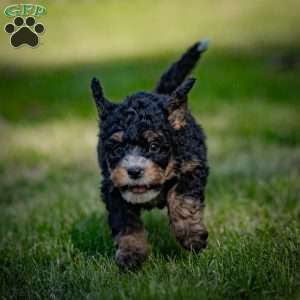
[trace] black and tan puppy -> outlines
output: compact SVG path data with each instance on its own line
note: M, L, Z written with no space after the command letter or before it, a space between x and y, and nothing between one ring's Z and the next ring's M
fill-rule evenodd
M207 48L207 42L199 42L187 50L187 52L164 73L154 92L139 92L127 97L121 104L115 104L106 99L99 81L94 78L91 85L99 116L100 133L98 147L98 158L102 173L102 197L105 202L109 216L109 223L117 249L116 254L116 262L123 269L129 269L138 266L146 259L149 248L140 215L142 209L149 209L155 207L163 208L167 205L171 228L177 240L185 249L199 251L206 247L208 234L203 221L204 195L208 174L208 168L204 133L188 110L187 97L195 82L193 78L185 79L196 64L201 55Z

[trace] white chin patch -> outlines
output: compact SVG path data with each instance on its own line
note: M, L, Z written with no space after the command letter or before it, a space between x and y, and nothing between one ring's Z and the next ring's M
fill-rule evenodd
M125 200L130 203L136 204L141 203L145 203L149 202L158 196L160 191L154 190L149 190L143 193L134 193L130 191L128 191L122 192L122 195Z

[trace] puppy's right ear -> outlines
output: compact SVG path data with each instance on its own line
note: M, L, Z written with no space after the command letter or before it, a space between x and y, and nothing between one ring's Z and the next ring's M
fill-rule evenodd
M102 87L98 79L94 77L91 82L91 87L93 95L96 105L99 116L103 113L108 113L113 110L116 106L116 104L109 102L104 96Z
M167 101L166 106L168 113L168 119L172 127L177 130L185 126L186 124L186 119L188 108L187 101L187 97L189 92L192 88L196 80L195 78L188 78L172 93L169 100Z

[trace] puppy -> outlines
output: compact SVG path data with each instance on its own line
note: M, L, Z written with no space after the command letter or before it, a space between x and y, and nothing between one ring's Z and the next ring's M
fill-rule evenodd
M146 235L141 218L141 210L156 207L167 207L171 229L180 245L186 249L198 251L206 247L208 234L207 230L203 222L203 215L205 192L208 174L207 151L204 133L189 111L187 101L189 93L196 80L192 78L185 79L195 66L201 55L207 48L207 41L202 41L195 44L185 52L181 58L173 64L162 76L153 92L139 92L126 97L124 101L118 104L110 102L105 96L98 80L93 78L91 84L92 90L99 116L99 124L100 132L97 150L99 164L102 171L102 198L106 205L109 223L116 247L116 261L120 268L126 270L140 266L145 260L149 251Z

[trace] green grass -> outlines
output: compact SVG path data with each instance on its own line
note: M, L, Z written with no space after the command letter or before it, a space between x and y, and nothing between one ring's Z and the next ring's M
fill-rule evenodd
M245 2L193 1L186 2L175 0L171 4L167 1L108 1L98 2L44 1L48 8L48 16L44 18L47 31L38 49L10 49L5 32L0 34L0 299L8 299L274 299L300 299L300 134L300 120L299 17L299 1L289 0L282 4L270 0ZM190 99L191 110L207 132L211 172L207 193L206 221L209 229L209 247L200 255L181 250L169 231L166 211L154 210L143 215L152 247L151 254L143 269L135 273L121 274L113 261L114 250L103 205L99 198L100 177L96 159L97 120L89 89L89 81L93 75L101 77L107 96L119 102L126 94L142 89L151 89L166 66L187 46L199 38L209 36L212 40L212 47L194 73L198 80ZM286 57L292 57L296 63L284 71ZM7 20L3 17L0 22L3 26Z

